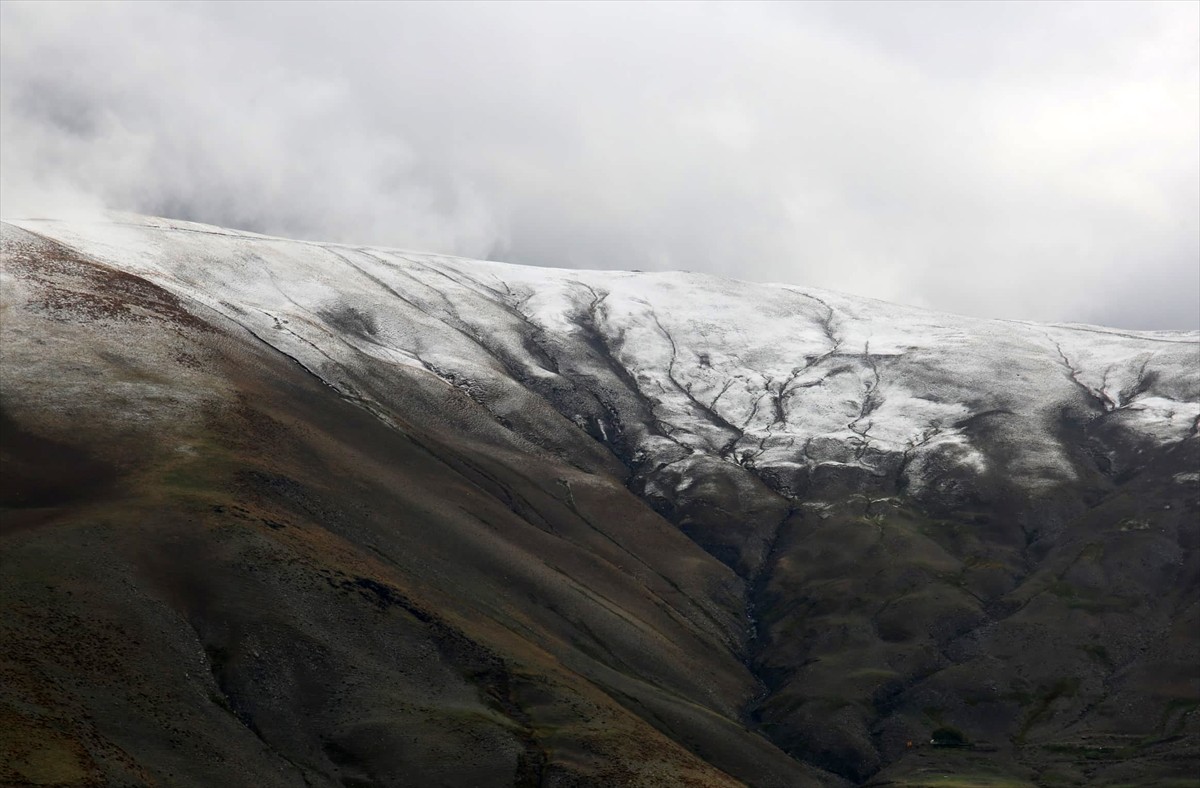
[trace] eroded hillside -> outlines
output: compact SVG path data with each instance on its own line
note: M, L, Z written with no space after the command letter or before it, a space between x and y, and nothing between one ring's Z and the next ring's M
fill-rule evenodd
M965 319L803 288L740 283L698 275L563 271L277 239L177 222L130 217L99 223L19 222L3 226L3 470L2 779L56 784L685 785L925 784L928 775L954 774L973 784L1104 784L1188 778L1200 763L1200 532L1200 349L1196 335Z

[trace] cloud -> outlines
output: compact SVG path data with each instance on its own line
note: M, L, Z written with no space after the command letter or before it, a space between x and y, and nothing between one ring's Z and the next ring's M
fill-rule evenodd
M1200 327L1200 6L1191 3L471 4L4 4L0 8L0 207L6 215L73 212L104 205L299 237L390 245L543 265L700 270L748 279L814 285L974 315L1097 322L1141 328Z

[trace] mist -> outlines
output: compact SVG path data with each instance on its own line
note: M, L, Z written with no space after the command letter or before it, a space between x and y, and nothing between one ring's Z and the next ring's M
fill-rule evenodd
M1188 2L687 4L7 3L0 4L0 211L6 217L63 217L127 210L308 239L389 246L558 267L701 271L744 279L816 286L973 316L1094 323L1140 329L1200 329L1200 4Z

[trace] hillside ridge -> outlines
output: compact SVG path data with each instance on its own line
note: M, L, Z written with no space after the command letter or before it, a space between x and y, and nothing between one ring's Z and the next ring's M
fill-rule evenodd
M83 781L184 773L193 784L218 784L233 762L267 784L384 784L417 772L430 784L916 784L933 772L1038 784L1105 784L1148 774L1171 780L1196 764L1200 595L1200 332L1142 332L961 317L819 290L687 274L553 269L277 238L159 219L124 217L118 222L5 221L3 229L5 466L5 631L27 651L5 654L7 739L26 780L48 761L31 741L53 730L54 761ZM160 662L136 698L97 671L109 664L119 673L146 661L104 633L130 626ZM63 662L52 640L76 625L94 633L78 660ZM172 709L189 735L163 736L148 705ZM208 679L182 678L183 653L200 653ZM972 749L929 745L951 732ZM194 686L202 705L162 689ZM135 712L146 724L132 731L116 721ZM273 600L271 610L245 603L249 593ZM89 566L85 544L106 556Z

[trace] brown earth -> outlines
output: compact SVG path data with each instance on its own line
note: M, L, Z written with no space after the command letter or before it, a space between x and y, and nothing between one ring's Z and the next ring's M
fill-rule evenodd
M995 477L974 482L970 495L909 497L832 479L808 499L789 498L730 463L688 500L645 503L628 458L579 429L548 437L552 453L506 433L472 399L425 372L392 368L378 373L393 393L387 407L349 401L297 363L205 307L32 234L5 227L0 350L5 371L0 426L0 783L19 785L674 786L1195 784L1200 751L1200 546L1196 485L1175 478L1200 463L1196 438L1158 452L1125 478L1090 467L1077 485L1032 496ZM1125 456L1137 451L1117 430L1088 436L1070 413L1059 428Z

